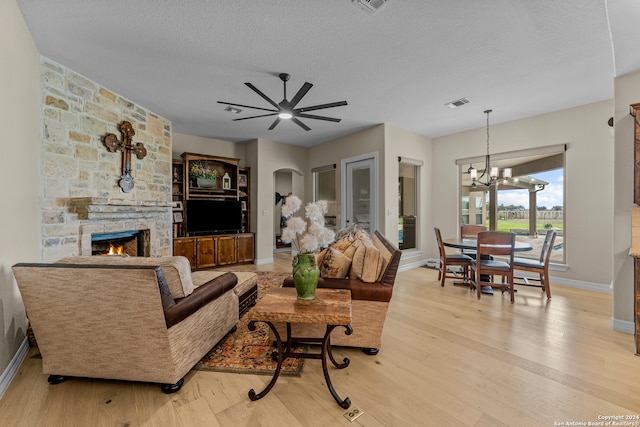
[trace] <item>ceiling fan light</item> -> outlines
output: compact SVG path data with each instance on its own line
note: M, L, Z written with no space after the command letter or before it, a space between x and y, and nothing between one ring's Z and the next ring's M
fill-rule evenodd
M283 111L278 114L278 117L281 119L290 119L294 116L289 112Z

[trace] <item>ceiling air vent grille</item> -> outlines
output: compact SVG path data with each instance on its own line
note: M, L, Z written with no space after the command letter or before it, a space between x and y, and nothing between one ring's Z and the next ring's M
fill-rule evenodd
M390 0L351 0L356 4L369 13L374 14L384 7Z
M470 103L470 101L468 98L464 97L447 103L445 105L450 108L456 108L464 105Z

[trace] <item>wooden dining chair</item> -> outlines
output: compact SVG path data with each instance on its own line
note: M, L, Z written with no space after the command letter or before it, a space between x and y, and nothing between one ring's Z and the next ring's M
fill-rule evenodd
M438 279L443 287L446 278L460 279L461 278L466 282L469 278L469 268L473 258L463 254L447 254L443 242L439 228L434 227L440 256L438 267L439 272ZM462 277L452 272L448 274L448 266L457 266L462 267L463 272Z
M471 238L475 239L478 233L483 231L487 231L487 227L483 225L471 225L467 224L461 226L461 238ZM476 250L463 250L462 252L467 255L474 259L475 259L476 255Z
M476 237L478 233L483 231L487 231L487 227L483 225L470 225L466 224L468 225L462 225L461 228L461 237L464 238L476 238Z
M477 292L477 298L481 299L481 291L483 286L490 286L493 288L500 288L504 294L505 289L509 290L511 303L514 303L514 257L515 237L515 233L492 231L484 231L477 234L477 256L471 265L471 289L475 288ZM500 284L494 280L498 275L502 278ZM501 261L495 258L507 258L507 261Z
M546 233L544 242L541 251L539 259L533 259L514 257L514 269L517 270L532 272L538 274L538 278L522 277L517 279L521 279L525 282L516 282L517 285L535 286L540 287L546 292L547 299L551 299L549 276L549 267L550 257L557 234L555 230L551 230ZM528 282L531 280L539 282L538 284Z

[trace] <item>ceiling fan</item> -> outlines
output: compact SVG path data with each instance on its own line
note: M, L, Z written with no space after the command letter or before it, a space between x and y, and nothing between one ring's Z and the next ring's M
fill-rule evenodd
M216 102L230 106L248 108L266 111L270 113L235 119L232 121L237 121L272 116L278 116L267 130L272 130L279 124L281 120L291 120L306 131L312 130L308 126L297 118L303 118L321 120L335 122L340 122L341 119L310 114L305 112L347 105L347 101L342 101L323 104L300 108L294 108L307 93L313 85L306 81L290 101L287 98L286 85L291 76L286 73L280 73L279 77L282 81L284 85L284 96L281 102L278 104L249 82L244 84L259 95L276 109L265 108L219 101Z

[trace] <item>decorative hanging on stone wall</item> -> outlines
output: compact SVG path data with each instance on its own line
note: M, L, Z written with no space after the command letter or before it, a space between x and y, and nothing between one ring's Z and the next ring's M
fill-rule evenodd
M123 151L122 173L119 185L124 193L129 193L134 186L134 180L131 174L131 152L134 151L138 159L143 159L148 152L142 143L133 144L132 138L135 134L133 127L129 121L123 121L119 128L123 136L122 141L118 140L115 134L110 133L105 136L104 140L104 144L109 152Z

